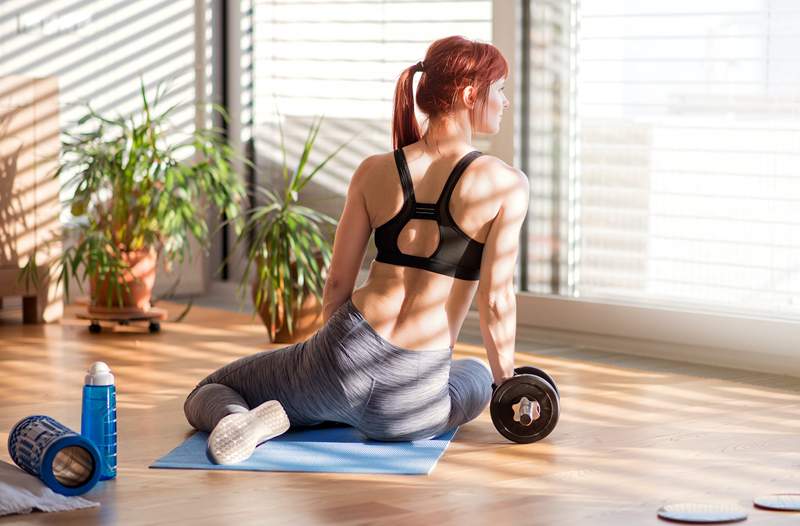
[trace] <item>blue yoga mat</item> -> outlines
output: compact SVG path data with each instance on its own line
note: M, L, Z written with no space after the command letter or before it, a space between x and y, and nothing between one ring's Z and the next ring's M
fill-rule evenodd
M457 428L432 439L407 442L384 442L371 440L350 425L319 428L308 428L288 432L259 445L251 457L243 462L231 465L218 465L211 462L206 452L208 433L198 431L169 453L153 463L149 468L169 468L225 470L261 471L339 472L358 473L430 474L456 432Z

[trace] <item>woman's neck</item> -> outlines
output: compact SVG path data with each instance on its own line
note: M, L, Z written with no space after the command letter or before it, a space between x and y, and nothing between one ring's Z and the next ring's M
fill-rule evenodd
M472 129L467 112L465 111L430 120L428 128L421 138L421 144L428 153L443 156L458 155L466 149L472 149Z

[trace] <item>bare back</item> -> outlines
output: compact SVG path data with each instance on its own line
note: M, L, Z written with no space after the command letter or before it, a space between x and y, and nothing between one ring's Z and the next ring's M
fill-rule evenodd
M460 279L426 270L372 261L367 281L352 293L352 300L378 334L393 344L411 350L439 349L453 346L480 282ZM515 170L495 157L483 155L470 164L459 179L450 198L449 211L458 227L474 241L485 243L493 221L502 205L502 180ZM378 156L363 190L372 230L396 216L403 206L403 191L392 152ZM452 156L433 158L424 152L418 142L403 148L411 177L414 193L420 202L433 202L437 200L451 171L459 158L470 150ZM396 244L402 253L426 257L434 252L439 242L439 230L435 220L411 219L402 230Z

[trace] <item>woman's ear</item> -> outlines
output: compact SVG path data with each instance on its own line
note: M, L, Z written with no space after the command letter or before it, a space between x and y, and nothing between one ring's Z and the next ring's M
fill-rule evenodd
M474 86L470 86L465 87L462 93L462 100L467 108L471 110L473 109L477 98L477 91Z

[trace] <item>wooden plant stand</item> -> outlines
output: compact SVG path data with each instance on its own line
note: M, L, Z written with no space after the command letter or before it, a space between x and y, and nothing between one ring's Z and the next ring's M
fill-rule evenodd
M148 321L148 328L150 333L156 333L160 331L160 321L167 319L167 310L155 307L151 307L148 311L144 311L134 308L112 308L92 307L84 313L77 314L78 319L86 319L90 320L89 331L94 334L101 333L101 321L114 322L124 326L128 325L132 322L144 321Z

